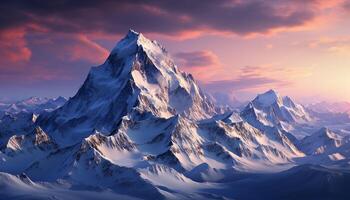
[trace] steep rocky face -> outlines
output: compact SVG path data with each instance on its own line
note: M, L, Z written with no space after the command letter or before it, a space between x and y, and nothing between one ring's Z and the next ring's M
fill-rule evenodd
M8 141L6 148L8 148L5 150L20 151L26 151L29 149L34 148L38 148L42 150L46 150L49 149L54 148L57 146L56 145L50 138L40 127L36 127L32 133L27 135L15 135L11 137Z
M120 41L112 51L105 63L100 66L92 68L86 80L75 96L68 101L64 106L51 113L39 117L38 124L44 128L47 132L55 132L60 133L74 141L84 138L95 129L103 133L112 131L116 128L122 117L135 111L140 114L149 112L158 117L168 118L177 114L180 114L194 120L202 119L210 116L216 113L215 107L197 85L191 75L179 71L168 55L165 49L155 41L149 40L142 35L133 31L129 31L125 38Z

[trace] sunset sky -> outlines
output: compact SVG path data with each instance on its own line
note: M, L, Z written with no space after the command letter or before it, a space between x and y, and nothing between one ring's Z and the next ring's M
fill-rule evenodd
M215 93L223 93L241 100L247 100L264 91L273 88L282 94L291 96L302 102L315 102L323 100L334 101L350 101L350 2L343 0L265 0L234 0L212 1L199 0L187 1L172 0L138 1L68 1L11 0L0 3L0 98L15 99L36 96L54 97L61 95L68 97L74 95L84 80L91 66L95 66L102 63L118 40L125 35L130 28L142 33L148 38L157 40L167 49L181 69L191 73L206 90Z

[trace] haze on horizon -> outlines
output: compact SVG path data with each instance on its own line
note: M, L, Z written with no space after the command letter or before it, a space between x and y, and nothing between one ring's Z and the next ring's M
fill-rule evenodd
M2 13L0 20L0 98L15 99L36 96L56 97L60 95L72 97L83 82L91 66L102 64L117 41L123 37L130 28L143 33L146 37L159 41L170 53L179 67L184 71L192 73L197 81L209 92L228 94L242 100L252 99L256 94L273 88L283 95L288 95L302 102L333 101L350 101L350 24L350 2L345 0L335 0L325 1L321 0L299 1L284 0L276 2L255 0L243 1L238 0L208 1L149 1L145 2L139 1L46 1L4 1L0 6Z

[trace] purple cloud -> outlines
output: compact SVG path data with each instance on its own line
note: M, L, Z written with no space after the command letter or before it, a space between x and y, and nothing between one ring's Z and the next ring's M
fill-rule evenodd
M203 84L205 88L209 91L216 92L214 91L228 92L244 90L253 90L257 88L266 87L272 85L275 87L279 87L289 85L292 83L288 81L283 79L278 79L269 75L270 74L265 74L267 71L272 72L284 73L286 72L279 68L275 69L269 69L266 67L251 66L242 67L239 73L239 76L228 80L224 80L212 81L208 83Z
M217 56L213 52L205 50L201 51L183 52L181 52L175 54L175 58L179 66L188 67L205 67L216 66L220 64Z
M248 1L239 1L223 0L219 1L203 0L181 1L176 0L165 1L161 0L143 1L129 1L125 0L113 1L104 0L100 1L76 1L72 0L62 1L55 1L20 0L18 1L6 1L1 3L0 10L2 13L0 20L0 29L4 29L22 26L28 26L35 25L52 31L70 33L74 32L85 33L99 32L111 34L122 34L131 27L141 32L169 34L175 35L182 32L198 30L211 30L229 32L240 34L259 33L264 33L275 28L299 26L315 17L315 12L310 5L311 3L300 4L296 3L286 8L281 9L275 1L262 1L258 0Z

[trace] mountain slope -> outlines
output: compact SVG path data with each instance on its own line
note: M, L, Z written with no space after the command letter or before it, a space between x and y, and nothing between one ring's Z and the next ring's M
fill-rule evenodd
M349 170L343 170L321 167L323 166L311 165L301 165L279 173L271 174L250 175L237 181L224 183L224 187L222 189L214 190L213 193L219 193L235 199L241 199L252 200L261 199L278 200L282 199L291 200L300 199L304 200L315 199L325 200L334 199L341 200L350 198L350 194L348 191L348 185L350 182L350 174Z

